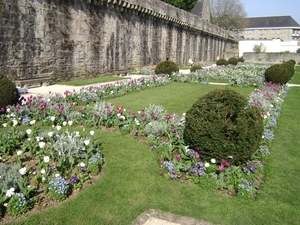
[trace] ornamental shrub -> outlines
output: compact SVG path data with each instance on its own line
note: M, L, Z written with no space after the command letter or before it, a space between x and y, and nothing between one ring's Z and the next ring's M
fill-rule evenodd
M287 61L293 63L294 67L296 65L296 61L293 59L289 59L291 60Z
M219 164L223 158L225 159L234 165L240 165L246 163L254 152L259 148L263 133L263 121L261 114L257 108L248 105L247 99L235 91L229 90L215 90L201 97L186 113L186 120L184 134L184 139L187 145L199 153L201 158L205 161L209 161L213 158L215 158Z
M195 65L191 67L190 72L195 72L197 70L204 69L199 65Z
M172 75L172 73L174 73L179 72L179 68L177 64L176 63L172 61L167 60L165 61L160 63L156 66L155 70L155 74L165 74Z
M222 59L217 60L216 64L219 66L224 65L224 66L228 65L228 61L226 59L222 58Z
M4 108L8 105L14 105L18 103L20 96L18 92L18 90L13 82L8 78L0 74L0 108Z
M0 163L0 185L1 189L6 190L10 189L11 188L18 188L18 183L19 185L22 181L22 177L19 171L20 168L12 164Z
M290 77L289 76L289 81L291 79L295 72L295 70L293 62L289 61L285 62L282 64L282 65L288 69Z
M233 65L237 65L238 63L238 59L234 57L228 59L228 64Z
M286 67L281 64L275 64L266 69L265 74L264 73L266 82L270 82L274 83L285 84L289 81L291 76L290 77L290 72Z
M238 62L245 62L245 59L243 57L239 57L238 60Z

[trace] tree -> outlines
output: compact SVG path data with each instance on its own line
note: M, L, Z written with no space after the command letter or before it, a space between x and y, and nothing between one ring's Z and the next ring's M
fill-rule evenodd
M224 29L229 30L235 32L237 32L243 29L247 26L247 19L245 18L247 15L243 5L240 0L212 0L210 1L211 5L211 22L216 25Z
M256 43L253 47L253 51L256 53L259 53L266 52L266 46L264 44L260 43L259 45L257 44Z
M198 0L160 0L162 1L172 5L176 7L187 11L191 11L194 7Z

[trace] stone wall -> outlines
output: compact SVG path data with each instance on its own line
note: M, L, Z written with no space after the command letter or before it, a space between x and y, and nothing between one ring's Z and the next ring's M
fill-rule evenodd
M158 0L0 0L0 70L3 74L16 78L29 78L50 76L54 80L66 80L84 76L88 77L122 73L133 68L154 65L168 58L181 65L186 65L190 57L196 62L214 61L218 55L223 55L225 49L236 43L236 38L229 32L213 25L188 12L178 9Z
M251 63L260 62L268 62L281 63L285 61L291 60L291 59L295 60L297 64L300 63L300 53L260 53L246 52L243 54L243 58L244 58L246 62L253 62Z

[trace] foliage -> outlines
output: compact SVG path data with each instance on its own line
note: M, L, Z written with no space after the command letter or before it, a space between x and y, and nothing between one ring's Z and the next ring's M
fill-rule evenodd
M256 53L266 52L266 46L264 44L260 43L261 44L255 44L253 47L253 51Z
M230 158L223 158L218 161L214 159L205 159L197 152L184 145L183 136L186 121L185 114L181 116L177 114L168 114L161 105L151 105L137 113L109 103L113 115L111 118L113 126L123 127L128 124L128 133L133 134L135 138L143 138L147 135L147 141L153 150L157 150L164 162L161 167L167 179L188 179L204 188L213 189L226 189L235 191L242 198L251 199L257 191L257 185L252 183L256 180L256 175L252 171L253 166L259 168L259 161L270 154L270 144L274 137L274 129L281 105L286 94L281 92L284 88L274 84L266 84L250 94L249 101L250 105L255 107L260 111L265 129L261 144L253 155L252 164L248 161L239 167L233 166ZM30 98L32 105L26 105L26 109L11 106L0 118L0 125L5 128L2 133L11 134L1 137L1 143L7 143L6 139L11 138L11 144L15 139L18 144L6 155L1 160L5 162L7 158L16 163L21 162L27 164L28 160L34 159L39 162L36 170L29 170L24 177L44 188L44 190L48 190L49 178L58 172L62 171L61 175L69 184L69 190L80 188L85 181L89 179L89 174L95 175L99 172L104 161L97 144L92 142L92 139L76 132L66 132L59 134L60 129L71 129L76 123L70 119L77 119L80 126L93 126L90 119L92 113L87 112L91 107L84 111L81 106L74 108L65 101L77 98L82 93L68 93L66 100L59 95L42 97ZM185 81L201 83L202 74L220 79L224 77L232 79L242 76L252 85L266 67L265 65L241 65L234 67L221 67L208 70L200 70L193 74L177 75L171 78L184 77ZM133 86L143 89L166 84L171 81L164 76L152 76L156 79L151 78L146 82L131 81L113 86L109 85L105 88L97 88L85 89L93 92L108 93L107 95L114 99L114 95L110 95L111 91L115 93ZM41 111L36 109L35 104L47 105L43 110L50 111L46 102L52 102L54 106L58 102L64 102L57 106L69 107L69 110L59 109L60 113L49 117L49 121L54 123L45 124L44 119L40 119L37 115L29 117L27 124L8 122L14 120L21 122L24 114L20 111L31 113ZM58 132L42 131L34 128L51 124ZM33 127L22 132L15 128L19 125L22 131L24 125ZM0 193L0 197L5 197L5 193L14 192L9 189ZM144 132L146 126L151 127L150 133ZM21 188L27 200L28 191ZM132 168L136 168L140 161L132 164ZM62 148L57 148L57 142L61 143ZM60 116L61 120L57 121L56 116ZM12 132L5 131L12 127ZM28 186L27 181L22 184ZM130 151L127 156L134 153ZM3 200L6 205L8 200ZM102 107L105 109L106 102ZM43 113L39 115L44 118ZM65 168L61 170L63 164ZM33 154L29 155L32 150Z
M224 65L224 66L228 65L228 61L226 59L222 58L216 61L216 65L220 66Z
M291 76L289 71L286 67L281 64L275 64L266 69L265 74L265 80L268 82L276 83L285 84L289 81Z
M244 6L241 2L240 0L212 0L210 1L211 5L211 22L216 25L227 30L230 30L236 32L240 30L243 30L247 25L246 12Z
M18 103L19 101L20 96L18 90L13 82L8 78L0 74L0 109L3 108L4 108L9 105L14 105ZM0 112L1 114L1 110Z
M176 7L187 11L191 11L194 7L198 0L160 0L162 1L172 5Z
M190 72L196 72L194 71L199 70L203 69L202 66L198 65L195 65L191 67Z
M200 153L201 157L205 160L209 160L214 157L219 162L223 159L229 160L229 162L235 165L240 165L246 162L257 149L260 143L263 132L263 123L260 112L255 107L247 107L247 99L235 92L230 90L215 90L200 98L186 113L186 122L184 134L186 140L189 146Z
M245 62L245 59L242 57L244 56L238 58L238 62Z
M296 51L296 53L300 53L300 49L299 47Z
M19 172L20 167L15 165L3 163L0 163L0 175L1 173L0 180L0 189L7 190L11 188L13 188L17 189L22 182L22 177L20 173Z
M21 193L15 193L10 199L8 203L7 204L7 208L8 214L14 217L17 217L22 215L28 211L33 207L33 199L26 199L24 195Z
M160 63L156 66L155 70L155 74L164 74L173 75L171 74L175 73L179 71L179 68L176 63L172 61L167 60L165 61Z
M64 200L67 196L68 196L70 187L66 180L58 174L55 176L50 180L48 188L49 192L50 195L53 200L60 201Z
M281 64L285 67L286 67L287 71L288 69L289 75L289 80L292 78L295 72L294 64L295 65L292 61L287 61Z
M296 65L296 61L294 59L291 59L287 61L290 62L295 66Z
M237 65L238 63L238 59L234 57L228 59L228 64L233 65Z

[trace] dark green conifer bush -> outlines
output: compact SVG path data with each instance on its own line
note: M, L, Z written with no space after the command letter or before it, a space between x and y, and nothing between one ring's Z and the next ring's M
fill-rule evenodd
M191 67L190 72L195 72L197 70L204 69L199 65L195 65Z
M228 59L228 64L233 65L237 65L238 63L238 59L234 57Z
M172 61L167 60L165 61L160 63L156 66L155 70L155 74L164 74L173 75L171 74L175 72L179 72L179 68L177 64L176 63Z
M258 148L261 142L263 133L263 120L261 114L257 108L250 106L248 106L247 99L235 91L229 90L215 90L201 97L186 113L186 121L184 134L184 138L186 142L191 148L200 153L201 159L208 162L214 157L219 163L223 158L235 165L240 165L247 162L251 156Z
M285 84L289 81L291 77L290 72L286 67L281 64L275 64L266 69L265 74L264 73L266 82L270 82L275 83Z
M243 57L239 57L238 60L238 62L245 62L245 59Z
M228 65L228 61L226 59L222 58L222 59L217 60L216 64L219 66L224 65L226 65L224 66Z
M295 70L293 62L289 61L285 62L282 64L282 65L288 69L290 77L289 76L289 81L291 79L295 72Z
M20 96L16 87L14 83L9 79L1 74L0 75L0 109L3 108L4 108L8 105L15 105L17 102L18 104L19 98Z

